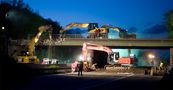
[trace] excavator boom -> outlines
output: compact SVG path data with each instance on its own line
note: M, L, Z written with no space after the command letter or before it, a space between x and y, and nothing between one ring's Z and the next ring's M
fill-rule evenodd
M107 52L108 56L113 53L113 52L110 48L100 45L88 43L83 43L82 53L83 57L83 60L86 61L87 61L87 58L88 50L95 50Z
M34 56L34 52L35 46L43 32L47 30L51 30L52 29L51 25L46 25L44 26L40 26L38 29L39 32L37 33L35 37L34 36L30 42L29 41L28 48L29 56Z
M71 23L67 25L64 29L60 30L60 32L61 34L70 29L71 28L76 26L77 27L81 27L86 28L90 25L88 23L84 24L76 23Z

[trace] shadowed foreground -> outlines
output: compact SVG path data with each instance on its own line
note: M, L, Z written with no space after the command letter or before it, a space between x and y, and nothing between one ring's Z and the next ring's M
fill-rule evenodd
M1 76L0 80L1 84L1 90L51 90L98 90L96 89L103 90L173 90L173 82L172 77L169 76L171 75L165 75L163 78L159 76L148 76L144 75L124 74L118 74L113 73L95 72L84 72L84 76L83 77L79 77L78 78L77 73L71 74L72 73L60 74L51 74L47 75L40 73L38 73L25 66L16 64L11 58L3 57L3 60L1 60Z

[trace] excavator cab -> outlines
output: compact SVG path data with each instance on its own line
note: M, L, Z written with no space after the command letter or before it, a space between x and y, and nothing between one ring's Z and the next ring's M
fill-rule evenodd
M18 57L17 55L15 59L17 63L30 63L35 64L39 63L39 58L38 60L37 56L30 56L28 53L28 51L22 51L20 55L19 53Z
M117 64L119 59L119 52L115 52L111 53L108 57L108 63L114 65L112 64Z
M136 39L136 34L126 32L128 31L124 29L120 29L119 33L119 37L125 39Z
M98 25L98 23L89 23L88 30L89 33L91 29L92 30L98 28L99 28Z
M127 34L128 34L126 30L124 29L120 29L119 33L119 37L122 38L127 38Z

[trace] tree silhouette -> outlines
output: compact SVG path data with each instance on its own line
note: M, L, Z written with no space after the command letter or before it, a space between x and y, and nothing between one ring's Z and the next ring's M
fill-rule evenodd
M4 53L7 45L5 44L7 41L7 37L13 39L25 39L29 37L27 36L31 36L29 38L33 37L38 31L38 27L42 25L51 25L53 26L53 30L52 34L58 34L61 27L58 22L54 21L50 19L46 19L41 16L37 13L35 13L33 9L27 4L24 3L23 0L13 0L13 2L6 0L0 2L0 44L1 42L0 49L0 53ZM5 27L5 30L2 30L2 27ZM2 37L2 36L6 36L6 37ZM44 32L43 37L45 34ZM47 33L46 34L47 36Z
M58 22L54 21L50 19L46 19L41 16L37 13L34 12L33 9L30 8L29 5L24 3L23 0L14 0L14 2L10 2L0 3L0 10L4 12L4 14L0 14L2 17L1 21L4 20L3 24L5 24L8 29L9 37L13 39L21 39L26 38L29 36L27 35L32 35L36 34L37 31L38 33L37 29L39 26L44 25L51 24L53 27L53 34L58 34L61 27ZM7 10L6 11L6 7L12 7ZM5 7L4 5L5 3Z
M164 14L165 23L168 29L169 33L169 37L172 38L173 38L173 10L172 10L168 11L168 12Z

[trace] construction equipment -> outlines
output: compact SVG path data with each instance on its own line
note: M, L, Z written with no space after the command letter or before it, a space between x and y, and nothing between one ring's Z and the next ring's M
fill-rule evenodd
M110 25L104 25L100 28L98 27L98 23L71 23L67 25L64 29L60 30L60 38L64 38L65 32L66 31L73 27L77 27L88 28L88 33L90 34L86 37L91 38L108 38L109 29L118 31L119 33L119 37L122 38L130 39L134 39L136 38L136 34L129 34L127 31L127 30L119 28L120 27L114 27Z
M113 52L111 49L111 48L100 45L89 43L85 43L87 42L83 43L82 53L83 57L83 61L90 62L92 62L87 60L88 58L88 50L95 50L107 52L108 56L107 61L107 65L105 65L106 67L104 68L108 67L113 66L119 67L118 66L122 67L123 66L128 66L126 67L132 66L132 65L134 61L132 57L119 57L119 52Z
M88 24L91 26L88 28L89 33L88 31L89 35L89 37L94 38L92 37L96 38L94 37L108 38L109 29L110 30L114 30L118 32L119 32L119 37L125 39L136 39L136 34L132 33L133 34L128 33L127 30L123 29L119 27L117 27L110 25L106 24L104 25L100 28L99 28L97 23L92 23Z
M108 30L110 30L108 29L114 30L119 32L119 36L120 38L129 39L136 39L136 34L132 33L128 33L126 29L123 29L119 27L116 27L111 25L105 24L107 25L104 25L100 28L104 28Z
M36 55L35 57L35 46L39 40L39 39L43 32L47 31L51 32L52 30L52 26L50 25L44 25L46 26L41 26L38 28L38 32L35 37L32 38L28 45L28 50L25 54L21 56L17 56L16 59L17 62L20 63L32 63L36 64L39 63L39 59L38 59ZM48 35L50 36L50 34ZM48 37L50 38L52 37Z
M75 26L77 27L81 27L86 28L90 25L88 23L84 24L76 23L71 23L67 25L64 29L60 30L60 31L61 34L66 33L64 32Z

